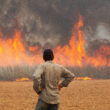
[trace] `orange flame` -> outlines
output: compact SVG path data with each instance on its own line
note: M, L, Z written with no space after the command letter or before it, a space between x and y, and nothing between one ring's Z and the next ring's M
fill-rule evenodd
M75 25L72 32L72 36L69 42L69 44L64 46L65 47L57 46L55 49L55 54L56 56L55 61L65 66L79 66L81 67L85 65L92 65L96 67L99 66L110 66L110 46L106 46L102 45L96 53L95 51L95 56L91 56L91 57L87 55L84 47L85 43L84 34L82 30L81 29L83 26L83 19L81 15L79 18L79 22Z
M55 61L61 63L59 64L63 64L65 66L82 66L83 64L82 59L83 61L83 57L86 57L84 46L85 42L83 32L83 31L79 29L84 26L83 25L82 17L80 15L79 21L74 27L72 34L72 36L70 40L68 45L66 45L63 47L59 46L55 48L55 51L56 57Z
M38 65L41 61L42 63L42 59L40 55L41 54L39 54L32 56L34 55L30 55L29 51L28 53L27 50L25 48L24 44L22 43L21 34L18 30L15 30L15 34L14 34L13 38L9 38L6 40L2 39L2 36L0 36L0 66L13 65L28 64L30 65L35 64L37 63ZM28 47L28 50L32 51L34 50L30 47ZM39 51L42 51L37 49L39 48L36 48L38 53L42 53Z
M102 45L101 46L96 52L95 50L95 56L89 56L86 54L85 47L84 49L85 43L84 34L81 28L83 27L83 17L81 16L80 15L79 20L74 27L72 31L72 36L70 39L68 44L64 46L63 47L59 45L55 48L54 47L55 58L55 62L63 65L64 66L78 66L82 67L85 65L92 65L96 67L99 66L106 66L104 65L110 66L110 46L106 46ZM3 39L4 36L1 31L0 34L0 66L15 65L27 64L30 65L40 64L43 60L42 59L42 50L37 46L26 46L26 43L24 42L22 42L22 36L20 31L19 30L15 30L15 32L12 38Z
M88 77L76 77L75 80L92 80L92 78Z
M19 78L15 80L17 81L15 82L27 81L31 80L28 78Z

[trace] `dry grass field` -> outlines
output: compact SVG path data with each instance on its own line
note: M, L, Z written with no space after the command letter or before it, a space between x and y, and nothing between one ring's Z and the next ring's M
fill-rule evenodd
M82 81L74 80L67 88L63 88L60 92L61 99L60 97L60 99L61 101L59 110L110 110L110 80L85 80L87 81L80 80ZM0 110L34 110L35 105L37 101L38 96L36 94L33 90L32 85L33 85L32 81L28 82L0 82Z

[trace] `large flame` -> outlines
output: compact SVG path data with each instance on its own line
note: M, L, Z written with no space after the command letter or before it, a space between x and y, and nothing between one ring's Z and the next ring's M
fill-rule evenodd
M83 32L81 29L83 26L83 19L81 15L79 18L79 22L75 25L72 32L72 36L69 42L69 44L64 46L64 47L59 46L55 48L55 52L56 56L55 61L59 63L64 65L65 66L79 66L81 67L85 65L92 65L96 67L99 66L110 66L110 46L106 46L102 45L101 46L96 52L95 50L95 56L89 56L87 55L84 47L85 45L84 33Z
M86 58L86 55L84 47L85 41L83 33L83 31L79 29L84 26L83 25L82 17L80 15L79 21L74 27L74 28L72 32L72 36L70 40L68 45L66 45L63 47L59 46L55 48L56 57L55 61L61 63L59 64L63 64L65 66L82 66L83 64L83 60L85 56Z
M12 65L16 65L25 64L23 63L31 65L33 64L37 64L35 63L39 64L42 61L40 53L41 53L37 46L35 47L28 47L26 51L26 49L24 45L26 44L22 42L21 35L20 31L16 30L15 29L15 33L13 37L14 38L9 38L5 40L2 38L3 36L4 35L0 34L0 66ZM38 52L39 54L34 55L30 55L29 51L28 51L29 49L31 53L31 51L33 52L34 50Z
M110 66L110 46L101 45L101 47L96 51L95 52L95 56L89 56L87 55L84 47L85 45L84 33L83 32L81 29L83 26L83 19L81 15L79 18L78 24L77 22L72 31L72 36L70 39L68 44L62 47L60 45L55 48L54 47L55 58L55 62L61 64L65 66L79 66L81 67L85 65L92 65L96 67L97 66L106 66L104 65ZM42 61L42 49L41 49L37 46L35 46L31 47L27 46L25 42L22 42L22 36L20 31L19 30L15 30L15 34L10 38L4 39L4 36L1 31L0 34L0 66L14 65L29 64L27 65L40 64Z

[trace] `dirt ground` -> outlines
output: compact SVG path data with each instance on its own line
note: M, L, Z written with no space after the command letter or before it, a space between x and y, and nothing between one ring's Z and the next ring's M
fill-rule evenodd
M74 81L66 88L63 88L60 92L60 93L61 99L60 97L61 102L60 105L59 110L110 110L110 80L95 80L77 81L78 80ZM30 82L0 82L0 110L34 110L35 106L37 102L38 97L34 91L32 87L33 84L31 80Z

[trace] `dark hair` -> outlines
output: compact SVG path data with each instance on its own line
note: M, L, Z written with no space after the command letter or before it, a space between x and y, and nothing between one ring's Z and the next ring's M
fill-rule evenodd
M45 49L43 53L43 58L45 61L49 61L54 59L53 51L50 49Z

